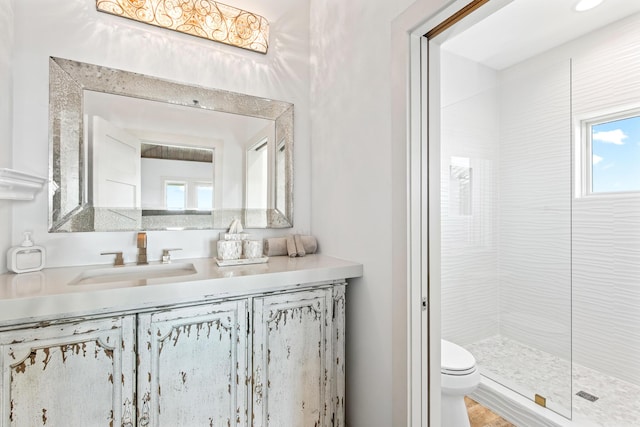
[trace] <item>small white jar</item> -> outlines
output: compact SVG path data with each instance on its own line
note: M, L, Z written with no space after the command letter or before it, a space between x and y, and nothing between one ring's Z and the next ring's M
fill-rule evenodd
M223 260L231 260L240 259L242 252L242 241L238 240L219 240L217 243L217 251L218 259Z
M263 254L263 240L243 240L243 250L245 258L252 259L261 258Z

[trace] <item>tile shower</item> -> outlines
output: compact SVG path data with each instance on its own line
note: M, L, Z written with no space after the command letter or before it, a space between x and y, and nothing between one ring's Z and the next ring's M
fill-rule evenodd
M636 15L499 72L448 52L443 44L442 69L441 217L442 221L442 336L469 349L475 356L485 376L532 400L544 399L547 408L569 419L586 419L598 426L632 426L640 419L640 365L640 194L630 194L605 197L581 197L576 191L576 148L578 119L586 114L640 104L640 59L635 51L640 44L640 16Z

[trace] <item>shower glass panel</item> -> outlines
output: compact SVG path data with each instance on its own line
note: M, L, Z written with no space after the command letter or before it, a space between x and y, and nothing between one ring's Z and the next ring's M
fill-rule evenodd
M572 381L571 342L571 249L572 173L571 66L568 60L538 68L513 66L502 70L493 69L447 51L445 42L441 48L441 231L442 337L465 347L474 355L483 375L564 416L571 418Z

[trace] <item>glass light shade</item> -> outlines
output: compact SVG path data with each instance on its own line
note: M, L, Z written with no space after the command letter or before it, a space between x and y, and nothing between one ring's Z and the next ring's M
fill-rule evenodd
M576 6L575 5L575 10L579 12L586 11L594 8L602 3L602 0L580 0Z
M268 21L262 16L224 4L209 0L96 0L97 10L149 24L177 31L261 53L266 53L268 48L269 26Z

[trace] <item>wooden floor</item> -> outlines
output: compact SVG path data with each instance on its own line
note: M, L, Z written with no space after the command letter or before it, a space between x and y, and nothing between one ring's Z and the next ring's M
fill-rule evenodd
M465 404L466 404L470 420L471 427L515 427L514 425L508 422L470 398L465 397Z

